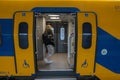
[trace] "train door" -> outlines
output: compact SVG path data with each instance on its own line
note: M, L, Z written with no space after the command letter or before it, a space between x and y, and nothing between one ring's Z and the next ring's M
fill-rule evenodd
M60 22L62 23L57 23L57 25L58 27L54 28L58 30L55 30L56 32L55 31L56 35L56 42L57 40L56 45L57 43L56 48L57 48L56 52L59 53L67 53L67 36L68 32L67 31L68 27L68 23L66 22Z
M78 28L78 32L77 37L78 35L77 46L77 59L76 64L77 62L76 66L77 65L76 69L77 73L80 73L82 75L93 75L95 67L95 55L96 51L95 53L96 47L96 36L97 38L96 31L96 15L94 13L90 12L80 12L82 13L78 13L77 16Z
M33 12L16 12L14 16L14 42L15 52L16 66L17 74L23 76L32 76L30 75L35 74L35 70L34 57L35 56L34 53L34 41L33 39L34 35L33 37L34 30L33 25L34 21L33 16Z

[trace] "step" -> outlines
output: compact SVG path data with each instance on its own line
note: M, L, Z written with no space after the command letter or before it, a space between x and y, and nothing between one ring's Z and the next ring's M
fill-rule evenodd
M78 80L75 78L42 78L40 79L34 79L37 80Z

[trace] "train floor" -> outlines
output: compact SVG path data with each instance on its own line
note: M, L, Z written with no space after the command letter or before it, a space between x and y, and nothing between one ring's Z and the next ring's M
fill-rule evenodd
M48 71L59 71L72 70L71 68L70 70L70 68L67 61L67 53L55 53L51 58L53 61L54 62L50 64L46 64L42 59L42 61L38 61L38 70L42 70L45 71L43 70Z

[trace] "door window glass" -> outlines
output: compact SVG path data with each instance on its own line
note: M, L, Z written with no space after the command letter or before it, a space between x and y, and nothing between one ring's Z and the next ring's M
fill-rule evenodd
M0 25L0 47L2 43L2 30Z
M65 30L62 26L62 28L60 28L60 39L63 40L65 39Z
M82 35L82 47L85 49L87 49L91 47L92 39L92 28L90 23L86 22L84 24L83 22L82 28L82 32L83 30Z
M21 22L19 25L19 44L20 48L25 49L29 48L28 47L28 24L25 22Z

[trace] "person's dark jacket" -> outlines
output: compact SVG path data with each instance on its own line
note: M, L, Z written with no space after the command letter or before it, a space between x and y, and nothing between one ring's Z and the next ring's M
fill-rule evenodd
M55 46L54 41L54 37L52 31L53 30L48 29L50 30L45 31L42 36L43 43L47 46L47 45L51 45Z

